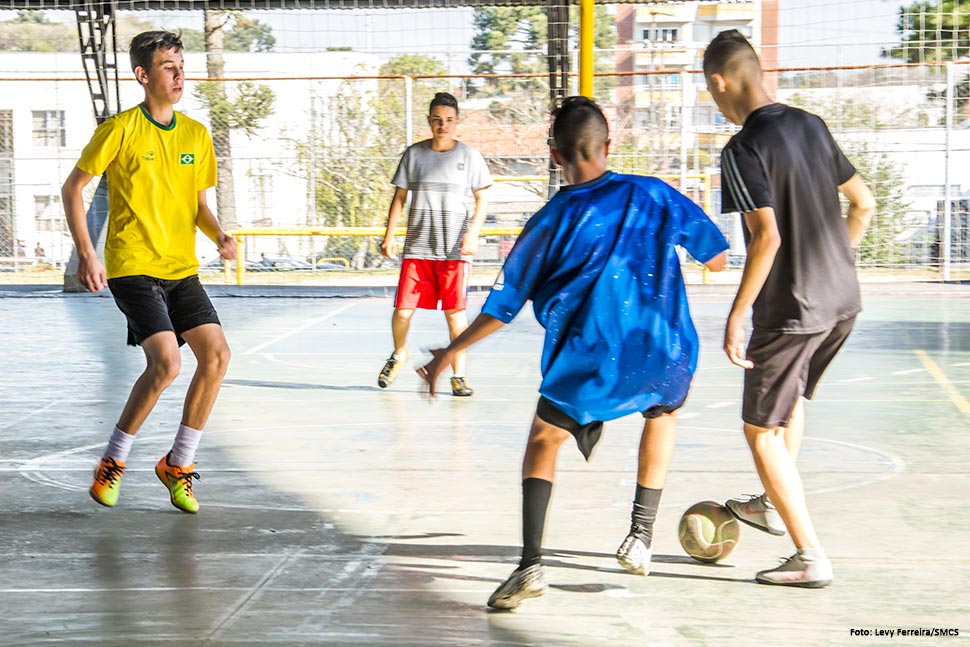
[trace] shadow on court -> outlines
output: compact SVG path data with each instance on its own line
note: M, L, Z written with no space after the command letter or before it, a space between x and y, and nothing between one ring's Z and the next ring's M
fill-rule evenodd
M388 298L215 298L233 353L231 368L198 454L200 515L184 515L171 507L151 468L171 442L194 361L186 350L181 378L162 398L135 442L117 509L99 508L87 495L92 469L144 360L139 350L125 347L124 322L111 299L24 292L0 300L0 325L6 333L0 374L0 645L179 645L578 646L774 644L840 646L850 642L849 630L860 627L955 627L970 633L963 540L970 532L970 436L964 433L970 416L970 286L909 286L866 291L858 326L808 409L808 427L799 463L817 529L835 566L836 582L825 590L805 591L755 585L752 577L792 551L790 540L743 529L739 545L722 564L702 566L682 553L675 532L681 512L692 503L760 490L738 421L741 375L719 352L724 320L732 294L716 286L691 286L691 306L702 342L699 370L680 423L680 437L655 530L653 569L646 578L619 569L612 552L627 531L640 418L612 421L592 463L585 463L572 446L563 449L546 533L548 594L511 613L488 613L484 602L519 559L520 457L535 405L541 331L528 313L468 354L474 398L424 400L412 370L403 371L391 390L374 386L389 349ZM437 347L448 337L439 313L422 313L412 327L412 349Z

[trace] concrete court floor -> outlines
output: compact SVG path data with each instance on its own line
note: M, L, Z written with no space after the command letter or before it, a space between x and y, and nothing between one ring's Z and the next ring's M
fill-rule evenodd
M825 590L784 589L754 584L753 574L793 552L789 541L744 528L738 548L723 563L708 567L688 559L678 544L675 527L682 511L696 501L760 491L738 419L741 374L720 353L721 328L731 295L729 286L692 286L692 306L703 344L700 369L681 420L679 442L657 525L653 572L647 578L626 574L612 557L627 528L640 422L635 416L611 423L590 464L571 445L564 448L546 532L549 593L511 613L486 611L485 598L513 568L519 551L520 457L536 397L541 332L528 310L512 325L472 350L469 366L476 397L429 402L417 394L418 378L408 371L386 392L376 388L376 376L389 349L389 298L215 298L235 356L198 456L200 515L185 515L171 507L151 468L169 446L194 360L186 350L182 376L161 401L134 444L117 509L100 508L86 494L93 466L143 361L140 351L124 347L124 321L110 298L0 289L0 325L5 335L0 374L0 645L368 645L448 646L471 645L962 645L970 634L970 562L966 550L970 488L970 287L933 284L866 285L864 315L808 411L809 426L799 462L817 527L836 568L836 582ZM438 346L446 334L440 313L418 313L412 335L412 348ZM853 636L851 630L957 628L960 638Z

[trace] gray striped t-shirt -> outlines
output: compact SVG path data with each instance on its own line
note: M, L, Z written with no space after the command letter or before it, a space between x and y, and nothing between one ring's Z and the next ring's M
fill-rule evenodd
M448 152L436 152L431 149L431 140L425 140L408 147L401 159L392 181L395 186L409 190L410 203L403 254L404 259L462 260L460 250L462 238L467 230L471 215L468 208L468 197L474 191L490 186L493 180L483 157L478 151L460 142Z

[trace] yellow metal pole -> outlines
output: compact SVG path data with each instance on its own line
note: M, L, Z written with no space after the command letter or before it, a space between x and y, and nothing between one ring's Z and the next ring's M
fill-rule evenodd
M235 234L237 245L236 272L237 285L243 285L244 281L245 261L246 256L245 249L245 236Z
M595 5L594 0L580 0L579 76L579 94L593 99L593 79L594 11Z

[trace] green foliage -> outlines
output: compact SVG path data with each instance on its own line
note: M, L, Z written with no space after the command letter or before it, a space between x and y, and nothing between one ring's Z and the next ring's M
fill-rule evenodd
M544 73L548 71L547 57L548 27L547 9L543 6L521 7L487 7L475 9L473 21L475 32L470 45L474 52L467 61L473 72L481 74L520 73ZM602 50L612 50L616 41L616 31L611 17L604 6L596 5L594 16L594 48ZM545 80L533 78L529 79L492 79L480 91L487 94L501 94L522 88L539 87ZM612 52L605 51L596 55L593 71L608 71L613 69ZM573 6L570 10L570 48L575 48L578 41L578 10ZM599 77L596 82L598 91L605 91L615 85L615 79Z
M36 24L54 24L46 16L45 12L36 10L24 10L22 9L17 11L17 16L9 22L19 23Z
M255 84L251 82L239 82L231 96L226 90L222 82L205 81L197 84L194 91L195 95L207 109L209 113L213 136L222 135L232 130L241 130L252 137L260 126L260 121L271 114L276 94L267 86Z
M306 165L313 180L316 200L317 221L309 225L339 227L361 227L383 225L392 191L388 182L396 167L400 149L390 150L374 126L374 116L385 109L380 103L378 93L362 91L359 82L345 81L335 95L327 98L313 126L314 132L311 140L297 145L298 158Z
M923 62L943 62L956 60L970 55L970 0L936 0L931 2L919 1L900 7L896 30L902 40L899 46L883 50L882 56L902 59L909 63ZM955 82L954 102L957 123L970 118L970 73ZM946 90L927 92L927 98L938 101L946 101Z
M410 142L404 142L405 82L401 79L378 80L372 92L361 87L361 82L345 81L335 95L326 98L313 123L313 133L310 139L296 144L297 156L314 186L316 221L306 223L311 226L384 226L393 189L389 181L404 149ZM380 262L379 240L375 238L336 237L327 241L328 256L347 258L357 269ZM381 76L407 75L444 75L448 71L442 62L429 56L406 54L391 59L380 67ZM434 92L448 90L441 79L414 79L412 89L416 133L423 133L424 117Z
M201 52L205 51L205 36L203 30L189 29L181 29L181 38L183 45L185 51L192 52Z
M276 42L270 26L256 19L249 19L244 12L220 12L226 15L226 23L224 29L224 51L231 52L271 52ZM205 51L205 38L203 30L189 29L182 29L181 34L183 45L186 51L195 52Z
M896 47L883 50L883 56L902 59L908 62L940 62L958 59L970 53L970 0L936 0L914 2L900 7L896 30L901 38L901 44Z
M79 50L79 43L76 30L64 24L51 22L42 16L43 12L22 10L16 19L8 21L0 22L0 51L15 52L66 52ZM42 17L38 19L20 19L21 16L29 16L38 14Z
M876 212L857 251L859 262L868 265L885 266L902 264L908 261L908 251L898 239L907 227L906 214L911 205L904 191L905 183L904 167L891 159L888 154L871 150L869 142L861 138L844 138L839 142L844 152L873 193L876 201ZM787 102L818 115L831 127L840 122L844 130L866 130L877 131L884 126L898 122L898 118L882 116L881 107L855 99L843 99L837 102L796 93Z
M412 142L404 142L405 128L402 120L407 113L405 109L405 81L401 79L387 79L378 81L378 98L375 104L375 120L382 141L388 150L402 152L404 148ZM392 58L379 68L379 74L383 76L404 75L423 75L440 76L448 73L444 63L439 60L424 55L404 54ZM448 90L447 80L429 78L431 79L413 79L412 84L412 113L415 119L414 133L423 132L430 102L436 92Z
M251 19L243 12L232 12L232 17L229 28L225 32L225 50L231 52L267 52L272 51L276 40L272 33L272 27L255 19Z

